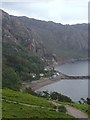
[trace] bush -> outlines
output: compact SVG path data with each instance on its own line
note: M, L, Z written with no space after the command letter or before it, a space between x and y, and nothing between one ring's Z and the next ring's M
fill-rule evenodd
M58 106L58 110L59 112L63 112L66 113L66 109L65 106L61 105L62 106Z
M30 87L28 88L27 89L26 87L25 92L32 95L37 95Z
M57 100L63 102L72 102L72 100L67 96L61 94L57 92L53 92L51 93L50 94L50 98L53 100Z
M13 69L9 67L5 67L7 68L3 69L2 78L2 87L4 88L8 88L16 90L20 87L17 87L20 80L19 77Z

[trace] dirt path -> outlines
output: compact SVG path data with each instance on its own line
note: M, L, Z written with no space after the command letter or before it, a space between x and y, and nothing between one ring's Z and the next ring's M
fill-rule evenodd
M68 105L63 105L66 107L67 113L68 114L76 118L83 118L81 119L85 118L89 118L88 117L88 115L77 109ZM55 103L57 102L52 102L54 105L59 106L62 104ZM90 119L88 119L88 120L89 120Z
M67 109L67 113L70 115L74 116L76 118L88 118L88 115L75 108L68 105L65 105L66 109Z
M3 99L1 99L9 103L17 104L29 107L34 107L38 108L36 107L43 108L48 108L46 107L38 106L29 104L18 102L9 100Z

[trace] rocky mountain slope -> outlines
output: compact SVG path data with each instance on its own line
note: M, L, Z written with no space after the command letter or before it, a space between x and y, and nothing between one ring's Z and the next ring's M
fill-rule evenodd
M87 57L88 41L88 25L86 24L67 25L63 25L59 23L55 23L51 21L47 22L25 17L25 16L20 17L12 16L8 14L3 11L2 17L3 17L2 21L3 29L3 42L10 42L20 45L24 46L27 49L34 53L39 55L40 56L45 56L51 55L51 56L55 55L60 58L74 58L83 57Z
M42 21L25 17L26 16L21 17L13 16L1 10L2 14L2 47L3 67L3 71L2 75L3 83L3 87L5 88L7 87L13 89L19 89L20 83L23 81L30 81L37 80L40 78L40 74L46 74L44 70L44 68L48 65L52 65L58 60L65 60L74 58L87 57L88 43L88 34L87 29L88 25L87 24L67 25L63 25L58 23Z
M59 57L62 58L72 58L85 57L87 53L88 45L88 25L86 24L67 25L63 25L58 23L53 23L55 22L49 21L50 22L43 21L32 19L30 19L26 17L20 17L20 19L26 26L30 28L37 33L36 37L38 34L39 40L41 40L46 49L51 53L53 52L55 54ZM36 39L38 40L37 36Z

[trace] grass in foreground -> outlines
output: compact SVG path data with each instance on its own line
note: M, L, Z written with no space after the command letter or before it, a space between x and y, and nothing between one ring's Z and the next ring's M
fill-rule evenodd
M66 113L60 112L50 111L50 110L42 108L36 108L24 106L18 104L8 103L4 101L3 104L3 110L2 108L3 112L3 118L34 118L32 117L37 118L71 118L74 119L70 116L65 114Z
M19 92L8 89L3 89L2 93L2 97L3 99L10 100L14 101L28 104L41 106L46 107L52 107L53 105L49 102L43 98L37 97L30 94L24 93Z
M54 109L52 104L46 100L42 98L38 97L28 94L22 93L7 89L4 89L3 92L3 100L4 98L3 102L2 107L3 105L2 110L3 114L1 115L3 115L3 119L6 118L41 118L45 120L45 118L60 118L65 120L65 119L69 118L70 120L74 120L74 118L70 116L63 112L56 112L55 109ZM19 103L21 102L22 103L35 105L38 106L42 106L46 108L35 107L20 105ZM7 101L4 100L8 100L15 101L18 103L11 103Z

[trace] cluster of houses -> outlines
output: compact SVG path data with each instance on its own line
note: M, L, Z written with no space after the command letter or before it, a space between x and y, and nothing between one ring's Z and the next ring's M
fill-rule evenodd
M49 72L53 71L53 75L49 78L54 78L60 75L60 73L59 72L54 70L54 67L46 66L44 69L44 71ZM44 73L40 73L39 75L40 77L44 77L46 75ZM36 76L36 74L35 73L31 73L31 75L34 79Z

